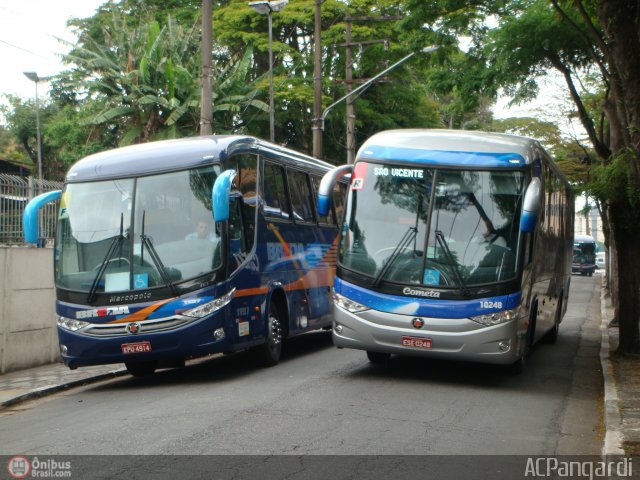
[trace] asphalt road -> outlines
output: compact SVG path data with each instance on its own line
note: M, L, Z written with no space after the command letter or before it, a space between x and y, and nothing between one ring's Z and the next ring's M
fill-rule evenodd
M124 377L81 388L33 402L0 416L0 455L56 455L115 454L198 455L202 454L257 455L327 455L520 454L524 455L599 454L602 443L601 395L602 383L598 358L599 341L596 281L600 278L573 277L568 309L556 345L541 344L533 350L522 375L511 375L494 366L393 357L389 368L369 365L364 352L334 349L328 332L315 332L291 341L284 359L276 368L257 369L247 353L220 357L180 370L163 370L148 378Z

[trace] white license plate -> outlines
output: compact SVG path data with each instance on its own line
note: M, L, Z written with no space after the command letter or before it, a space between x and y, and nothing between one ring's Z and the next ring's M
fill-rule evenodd
M402 346L407 347L429 349L432 347L432 339L426 338L406 336L403 336L401 339Z
M151 345L149 341L145 341L143 342L133 343L121 344L122 354L133 354L138 353L151 352Z

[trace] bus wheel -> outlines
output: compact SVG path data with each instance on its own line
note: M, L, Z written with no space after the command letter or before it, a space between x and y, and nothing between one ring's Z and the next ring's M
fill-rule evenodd
M515 362L507 366L508 372L515 375L522 373L524 369L526 361L525 362L526 353L525 353Z
M266 327L267 329L265 342L261 349L261 363L265 366L273 366L278 363L281 355L283 338L281 322L277 307L272 303L269 309L269 313Z
M559 328L562 311L563 304L562 303L562 297L557 306L553 328L548 332L544 338L545 342L551 344L555 344L557 341L559 333Z
M533 304L529 319L530 317L529 326L525 335L523 350L521 356L513 363L507 366L508 372L512 374L520 374L524 369L526 362L526 358L533 343L534 335L536 324L536 314L538 306L537 301Z
M390 358L390 354L370 351L367 351L367 356L370 362L376 365L388 365Z
M157 367L157 361L153 360L149 360L145 361L139 361L125 362L125 365L128 371L132 376L139 377L147 376L152 375Z

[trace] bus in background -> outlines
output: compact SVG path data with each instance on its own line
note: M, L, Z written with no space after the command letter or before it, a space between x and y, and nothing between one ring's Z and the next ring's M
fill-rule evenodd
M571 186L536 140L509 135L447 130L394 130L373 135L360 149L354 164L337 167L323 177L318 197L319 213L329 210L333 183L350 173L349 190L340 234L334 296L333 338L335 346L365 350L371 363L387 363L391 353L509 365L515 371L521 371L528 349L543 336L554 342L566 308L570 285L573 238L574 201Z
M577 273L584 275L592 276L597 268L596 263L596 241L592 236L584 235L575 235L574 240L573 254L572 269L572 273Z
M346 186L335 186L335 202L325 214L317 215L314 199L321 179L332 165L248 136L212 136L150 143L117 149L85 157L69 169L63 190L34 198L25 211L25 236L28 243L37 240L38 208L60 197L54 265L60 351L65 364L71 368L89 365L124 362L131 375L148 375L158 367L182 365L186 358L217 352L232 352L255 347L264 365L274 365L279 361L283 340L310 330L331 327L331 287L335 270L337 223Z

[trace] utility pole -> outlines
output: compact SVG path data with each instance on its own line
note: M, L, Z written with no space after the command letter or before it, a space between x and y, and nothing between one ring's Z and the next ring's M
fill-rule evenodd
M346 95L346 138L347 164L353 164L355 157L355 110L354 106L355 98L351 96L353 81L353 57L352 48L355 44L359 46L380 43L388 44L388 40L385 39L360 42L352 42L352 35L351 26L353 21L381 21L398 20L405 17L399 16L357 17L352 17L348 13L345 18L345 43L336 45L345 47L345 59L346 69L345 73Z
M351 95L352 90L353 72L351 24L351 17L348 13L345 19L345 42L346 46L345 53L345 62L346 66L345 79L347 95L346 104L346 138L347 160L347 164L353 164L355 156L355 121L354 100Z
M314 25L314 94L313 113L312 128L313 156L316 158L322 158L322 148L323 134L321 126L322 120L322 60L321 37L321 31L322 27L321 20L321 6L322 0L315 0Z
M200 136L212 135L213 131L212 126L213 121L212 114L212 84L211 79L212 57L212 0L202 0L202 26L201 49L201 103Z

